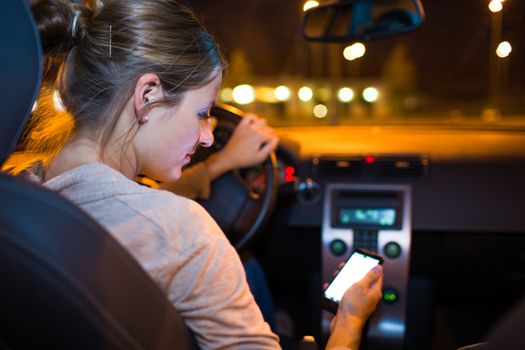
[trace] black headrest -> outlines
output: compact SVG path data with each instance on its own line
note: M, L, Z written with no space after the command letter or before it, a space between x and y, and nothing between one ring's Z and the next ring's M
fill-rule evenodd
M0 87L1 124L0 133L0 164L3 164L9 154L13 151L30 115L33 104L36 99L40 87L42 70L42 54L38 36L32 15L27 6L26 2L22 0L1 0L0 5L0 11L3 15L0 24L0 76L2 80Z

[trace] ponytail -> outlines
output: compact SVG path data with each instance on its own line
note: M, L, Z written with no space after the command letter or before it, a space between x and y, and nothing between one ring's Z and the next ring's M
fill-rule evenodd
M31 6L31 10L39 32L42 49L44 56L44 73L43 80L44 84L49 84L54 85L61 67L65 60L68 54L83 35L86 21L92 16L92 10L78 5L74 5L71 1L65 0L37 0Z

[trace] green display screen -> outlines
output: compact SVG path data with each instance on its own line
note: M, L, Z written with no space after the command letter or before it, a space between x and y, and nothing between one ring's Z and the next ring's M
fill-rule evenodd
M384 227L390 227L395 225L396 221L396 210L393 208L346 208L339 208L339 223L346 225L358 224L359 225L370 225Z

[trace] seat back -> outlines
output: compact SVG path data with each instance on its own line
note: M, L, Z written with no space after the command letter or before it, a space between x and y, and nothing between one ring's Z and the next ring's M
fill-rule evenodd
M0 349L196 349L196 344L193 336L164 294L128 252L98 224L76 206L55 193L23 179L0 174ZM3 0L0 4L0 12L7 14L0 23L0 76L4 78L0 93L3 110L0 122L0 165L12 151L26 123L39 88L42 61L38 38L30 12L22 0Z
M3 164L7 157L15 147L16 143L22 132L30 115L33 104L37 97L41 81L42 56L37 34L33 24L32 18L26 9L26 5L20 0L14 1L1 1L0 9L4 11L0 25L0 75L4 83L0 85L0 97L2 105L0 134L0 164Z

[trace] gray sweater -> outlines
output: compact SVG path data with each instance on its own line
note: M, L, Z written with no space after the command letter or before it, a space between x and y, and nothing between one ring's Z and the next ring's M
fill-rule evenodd
M195 333L200 347L207 349L225 348L240 349L279 349L278 337L271 332L249 290L242 265L238 255L216 223L200 205L195 202L166 191L152 189L139 185L107 165L93 163L83 165L61 174L43 184L47 187L58 192L78 205L110 232L122 245L126 247L164 292L186 323Z

